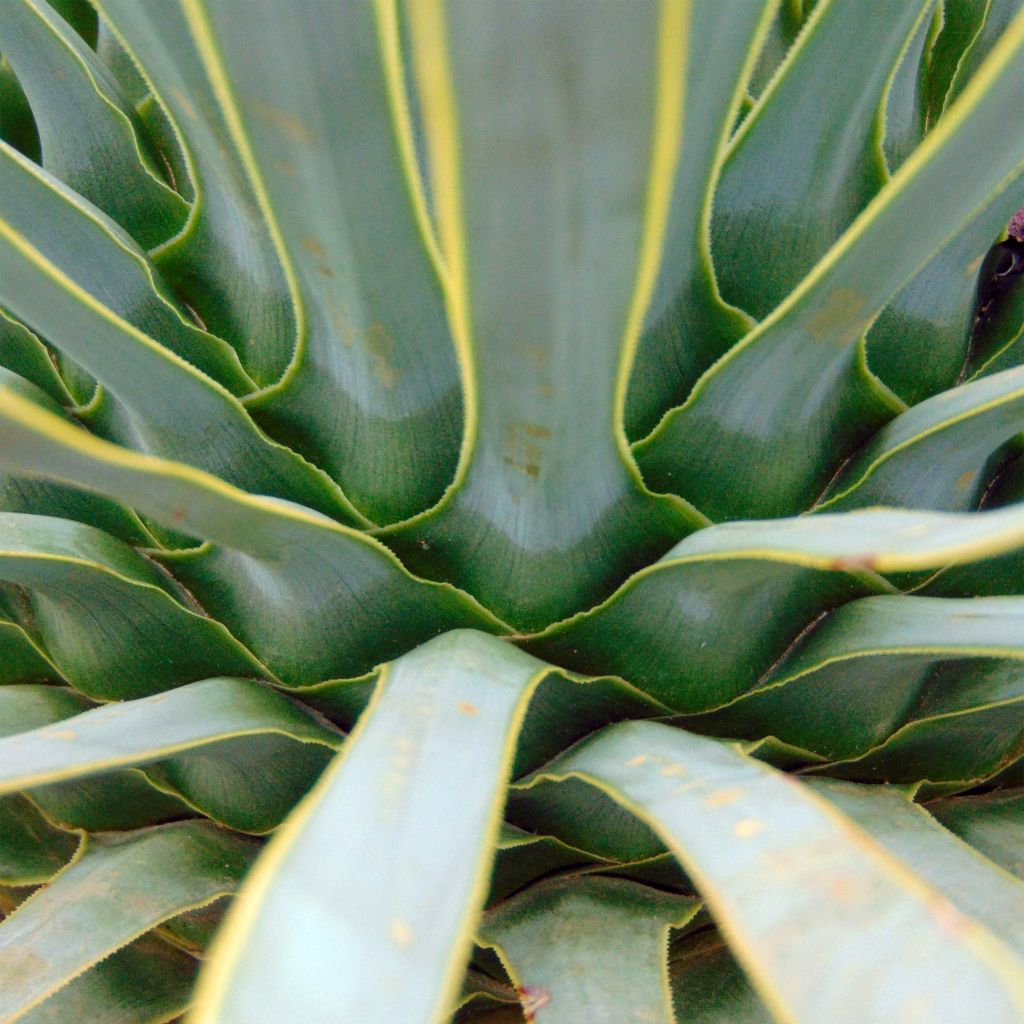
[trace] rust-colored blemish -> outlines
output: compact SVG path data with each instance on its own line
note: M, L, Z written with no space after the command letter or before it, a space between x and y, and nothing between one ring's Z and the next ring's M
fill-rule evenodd
M324 247L318 240L311 236L303 236L300 240L300 244L303 249L318 259L325 259L327 254Z
M739 799L744 795L744 790L737 788L727 788L714 792L704 799L704 805L711 809L727 806L733 803Z
M541 463L545 452L541 443L551 437L550 429L541 424L529 421L510 421L505 428L505 454L503 458L505 464L533 478L539 477Z
M535 479L539 477L540 468L538 464L519 461L505 455L502 461L510 467Z
M275 106L261 102L255 101L252 105L253 111L264 120L287 135L295 142L311 145L314 141L313 135L307 125L298 117Z
M955 488L961 491L968 487L972 483L975 478L975 470L969 469L959 476L955 484Z
M830 568L837 571L861 571L874 569L877 563L876 556L869 554L863 555L834 558L830 563Z
M537 369L542 369L548 364L550 355L549 349L543 345L533 344L528 344L524 346L523 352L526 359Z
M527 421L519 421L513 424L521 433L533 438L544 439L550 438L551 432L548 428L540 424Z
M537 986L522 986L517 989L524 1017L527 1022L532 1022L536 1020L537 1011L551 1003L551 994L548 989Z
M409 947L414 942L414 933L411 927L405 920L395 918L391 923L390 932L392 940L399 946L403 948Z
M840 876L832 880L829 886L830 893L836 901L848 903L858 902L863 899L863 888L858 885L852 879Z
M626 766L631 767L640 766L648 761L648 755L644 754L639 754L627 761Z
M0 969L7 984L12 985L36 979L52 969L51 963L33 951L16 946L10 946L0 952Z
M659 774L664 777L671 777L684 773L686 769L684 765L677 763L670 763L661 768Z
M834 289L826 298L822 306L806 325L807 334L816 340L833 340L840 345L844 345L859 338L869 304L866 296L855 290L841 285Z
M77 739L78 735L76 731L68 729L61 730L59 729L49 729L40 734L43 738L59 740L72 740Z
M463 714L473 716L479 714L479 708L475 705L466 701L459 701L456 708Z
M967 920L953 905L950 901L942 897L938 897L929 901L932 913L940 929L954 936L961 936L967 929Z
M749 818L738 820L733 827L734 834L739 838L745 839L754 837L762 831L764 827L764 823L760 820Z
M175 506L170 513L171 520L175 522L181 522L186 518L187 512L185 508L181 506Z
M394 342L385 326L378 321L372 321L364 333L364 342L372 360L373 371L379 383L384 387L389 389L395 386L397 378L397 371L391 360L394 350Z

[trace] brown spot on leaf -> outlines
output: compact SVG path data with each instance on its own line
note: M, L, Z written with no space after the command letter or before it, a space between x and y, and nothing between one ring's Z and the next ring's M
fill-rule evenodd
M849 287L841 286L834 289L826 298L822 306L806 325L807 333L816 340L832 340L841 346L856 340L863 328L869 304L866 296Z
M31 981L48 972L51 968L50 962L32 951L13 946L0 952L0 973L8 985L14 985Z
M265 121L287 135L295 142L310 145L314 142L313 135L307 125L298 117L286 111L266 103L255 101L251 104L253 111Z
M471 716L479 714L479 708L475 705L466 701L460 701L457 705L458 710L462 713Z
M704 803L709 808L717 808L726 806L733 803L744 795L744 790L737 788L727 788L715 792L706 797Z
M968 469L959 476L955 484L955 488L961 491L968 487L972 483L975 478L975 471L972 469Z
M539 464L524 462L505 456L503 460L505 464L535 479L539 477Z
M316 239L311 236L304 236L299 240L302 248L318 259L324 259L327 254L322 244Z
M764 827L764 823L760 820L749 818L738 820L733 827L734 834L739 838L745 839L754 837L762 831Z
M390 930L391 937L394 942L401 947L406 948L411 945L414 940L414 934L412 928L405 920L395 918L391 923Z

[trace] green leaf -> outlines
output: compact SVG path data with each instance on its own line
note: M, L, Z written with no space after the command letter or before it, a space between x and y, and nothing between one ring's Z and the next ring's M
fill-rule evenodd
M240 484L303 503L324 512L364 522L326 475L260 432L234 397L108 306L86 286L72 278L70 263L79 270L93 255L94 269L102 269L104 255L118 244L108 225L56 190L16 154L0 145L0 181L16 182L7 214L15 220L0 222L0 295L13 311L93 374L116 401L100 431L159 454L184 455L201 467ZM188 418L180 416L183 405L191 410ZM123 255L139 270L128 252Z
M0 884L18 886L35 885L49 881L70 859L78 845L78 838L56 827L25 797L15 796L0 800Z
M928 508L945 511L969 511L975 509L997 473L1013 455L1004 446L1023 432L1024 418L1024 367L981 379L944 392L911 408L884 427L849 461L828 488L817 508L839 511L875 506Z
M204 72L181 9L178 3L139 4L134 0L96 0L102 18L133 59L145 70L144 79L174 119L176 141L185 155L186 173L194 195L191 217L181 233L155 256L161 271L215 335L228 341L236 350L246 370L258 384L265 386L280 379L292 356L297 340L290 295L265 223Z
M313 783L340 742L340 735L306 709L264 685L240 679L209 679L158 696L104 706L62 720L59 727L34 728L27 722L18 733L0 741L0 795L73 780L81 780L120 768L150 765L144 776L197 809L236 830L262 833L275 826Z
M120 771L108 775L102 780L79 780L31 788L25 793L51 823L66 829L104 830L137 828L191 815L191 809L179 799L156 790L140 772ZM12 738L16 746L15 735L51 727L88 709L91 703L69 689L53 686L19 685L5 687L0 692L0 736ZM61 729L51 729L46 734L61 734Z
M907 38L897 66L890 80L883 100L882 121L882 144L887 171L895 171L920 143L927 130L927 76L931 47L942 24L941 0L932 0L912 35Z
M718 932L712 928L685 937L670 950L669 967L673 996L673 1004L677 1019L691 1024L774 1024L774 1019L760 999Z
M977 335L971 337L975 322L976 292L983 281L978 274L979 265L985 273L984 259L992 243L1005 227L1007 203L1019 200L1024 182L1017 177L892 298L867 333L867 360L872 371L903 400L912 405L955 385L961 379L968 356L978 344Z
M923 809L898 790L881 786L868 786L834 782L815 782L810 785L863 828L892 855L903 862L910 871L940 892L961 912L979 922L1019 954L1024 956L1024 885L1010 874L987 859L940 825Z
M956 67L977 33L985 17L988 4L972 0L942 0L943 25L933 47L927 73L928 81L928 123L930 128L941 114Z
M901 596L879 596L851 602L834 611L801 640L756 688L721 708L687 720L687 727L730 737L759 738L769 736L831 759L858 756L888 740L900 726L942 715L964 714L1023 698L1024 673L1019 663L1024 657L1024 598L941 599ZM1003 756L1001 730L990 729L987 743L947 751L940 741L931 762L972 763ZM1017 665L972 668L954 664L942 671L943 661L978 659L1010 659ZM1009 706L1004 710L1011 748L1022 729L1011 724L1020 711ZM926 773L936 765L910 757L905 760L911 771ZM878 775L865 770L866 778L901 778L882 769ZM914 781L932 776L915 773Z
M208 970L201 976L194 1019L199 1024L240 1020L255 1024L293 1017L309 1024L343 1019L392 1024L397 1014L411 1023L441 1020L454 1004L469 952L476 915L483 900L518 729L534 686L548 667L508 645L485 635L459 631L438 639L404 656L384 671L375 699L361 718L338 760L275 836L231 912L214 945ZM301 936L301 941L281 943L281 935Z
M481 941L497 948L514 984L527 1018L534 1016L552 1024L576 1024L582 1007L593 1024L618 1024L631 1020L674 1024L667 973L666 952L669 928L682 926L698 912L700 901L666 893L621 879L593 876L560 878L540 882L485 914L480 929Z
M134 833L90 836L78 858L49 885L39 889L0 925L0 968L6 982L0 994L0 1013L7 1021L16 1019L59 990L84 971L172 915L188 907L200 906L233 891L254 857L255 846L203 822L181 822Z
M198 964L194 958L147 934L94 966L19 1019L20 1024L67 1024L72 1021L100 1024L162 1024L174 1018L188 1006Z
M135 546L160 547L148 528L132 510L108 499L83 490L28 477L11 474L0 474L0 510L58 517L88 524ZM0 385L11 389L44 409L70 420L70 416L46 394L23 378L0 368Z
M925 794L967 788L988 779L1024 756L1024 725L1021 706L1024 702L1024 669L1019 661L984 660L938 666L922 686L907 719L891 736L861 756L818 769L824 774L867 781L924 782L921 792Z
M553 837L536 835L504 822L497 842L489 895L485 905L490 906L543 877L564 869L593 864L594 858L590 853L573 847Z
M1021 172L1024 137L1014 146L1002 129L1024 102L1024 16L1007 30L967 92L785 302L699 380L686 404L666 416L656 431L633 449L649 486L686 496L711 519L780 515L804 510L827 484L842 457L891 416L900 403L883 393L864 365L862 334L885 304L944 245ZM967 158L978 171L965 180L960 172ZM1004 193L1006 220L1016 207L1016 199Z
M46 655L20 625L0 616L0 684L45 682L59 678L60 673Z
M231 347L187 320L143 251L99 210L62 186L60 182L7 147L0 149L0 178L7 198L4 211L6 222L18 241L39 251L51 277L66 276L86 294L79 299L87 304L90 297L233 392L244 393L254 388ZM88 357L82 359L86 346L67 353L88 369ZM60 343L60 333L49 339Z
M538 656L583 673L616 673L672 708L692 712L722 704L750 688L820 614L854 598L894 589L874 573L934 567L985 557L986 534L994 543L1000 523L1024 518L1024 504L993 513L956 516L892 511L871 511L714 526L691 535L654 564L638 572L606 602L524 640L525 648ZM1019 537L1005 540L1008 548L1020 546Z
M5 56L0 53L0 138L36 161L40 159L40 147L37 129L25 94L14 72Z
M112 494L163 523L214 542L190 553L163 556L205 609L259 656L268 660L271 670L291 685L307 685L336 677L356 676L445 630L466 626L501 632L507 628L465 594L445 584L427 583L409 575L394 556L377 541L291 503L247 494L188 466L138 454L101 441L56 419L8 390L0 389L0 464L21 472L38 473Z
M630 364L656 278L668 223L683 117L688 35L685 5L610 5L599 18L580 19L571 6L464 1L409 5L411 28L447 281L450 322L464 373L466 436L458 474L444 501L428 513L382 534L415 572L461 585L516 627L535 628L606 596L629 572L656 557L703 520L681 501L649 495L632 464L621 426Z
M943 825L1004 869L1024 881L1024 790L1011 790L1003 792L994 792L976 796L956 797L931 804L928 809Z
M886 172L880 142L879 111L901 52L931 8L931 0L915 0L882 8L875 17L865 19L861 0L819 0L809 21L770 84L731 141L715 194L712 225L712 252L719 283L725 298L758 319L767 316L804 278L885 182Z
M920 1021L1016 1022L1024 1002L1020 958L976 920L961 914L853 823L807 787L747 757L736 748L655 723L624 723L600 732L546 767L534 780L579 778L609 795L653 827L685 866L762 999L779 1020L871 1024L893 1014L914 1012Z
M1008 253L998 246L983 263L979 280L978 315L971 340L971 351L964 373L973 379L1021 364L1021 335L1024 330L1024 277L1010 273L1009 279L999 277L1000 263L1005 263Z
M625 431L632 440L648 433L666 410L682 402L696 378L752 326L750 319L721 301L710 260L710 213L715 179L758 48L767 31L785 17L785 7L773 19L775 3L747 0L725 4L704 0L691 6L690 37L700 43L688 50L681 144L658 278L646 314L644 328L631 371L625 407Z
M267 216L293 295L300 343L284 378L246 403L267 430L305 454L338 480L355 505L375 522L405 519L436 503L454 475L462 433L460 378L445 314L442 280L445 273L425 208L406 109L394 2L353 4L219 2L208 5L199 0L183 5L210 83Z
M141 696L215 674L269 676L268 669L234 638L222 624L184 606L171 582L150 562L123 543L91 527L63 519L0 512L0 579L27 589L35 625L47 654L62 676L88 695L105 699Z
M999 42L1022 7L1020 0L987 0L983 17L977 21L978 28L958 62L947 93L943 111L944 116L952 104L978 74L985 60Z
M0 365L31 382L48 394L56 403L75 404L73 399L57 371L47 350L40 340L24 325L0 308Z
M159 155L145 153L129 104L121 97L115 80L84 41L42 0L10 0L0 27L0 44L27 94L39 131L44 167L123 226L146 250L166 241L184 225L189 205L158 174Z

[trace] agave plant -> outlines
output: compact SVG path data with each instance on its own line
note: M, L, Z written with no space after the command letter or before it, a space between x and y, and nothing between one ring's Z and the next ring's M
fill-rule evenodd
M0 896L0 1021L30 1024L281 1024L433 1024L441 1021L594 1024L1014 1024L1024 1019L1024 231L1024 20L1018 0L407 0L3 0L0 24Z

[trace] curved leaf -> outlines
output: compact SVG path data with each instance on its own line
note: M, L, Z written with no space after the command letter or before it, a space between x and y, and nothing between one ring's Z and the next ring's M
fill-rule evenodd
M891 299L867 333L867 360L872 371L903 400L912 405L955 385L964 373L965 363L979 341L971 332L975 327L976 291L983 282L978 275L979 266L985 271L985 257L993 241L1005 227L1007 202L1019 201L1024 184L1019 177L978 214Z
M93 1022L105 1024L163 1024L182 1012L188 1005L198 966L194 958L152 936L144 936L94 966L18 1020L23 1024L66 1024L70 1021Z
M1024 660L1024 598L941 599L885 595L852 602L834 611L796 645L755 689L723 707L687 720L688 727L718 735L752 738L771 737L831 759L853 757L885 742L903 725L945 714L959 714L1024 697L1024 670L1011 666L974 672L955 665L937 672L943 662L967 658ZM935 755L954 764L999 756L1000 730L992 730L987 744L946 751L941 742ZM906 759L912 771L928 772L927 760ZM1019 725L1010 727L1009 743L1022 732ZM1003 714L1012 721L1019 711L1009 706ZM883 768L875 778L893 778ZM914 780L931 777L920 773Z
M839 511L874 506L929 508L946 511L967 511L975 509L998 471L1012 456L1002 446L1024 432L1024 368L1011 370L945 391L905 412L879 431L845 466L829 486L817 508Z
M134 833L91 836L74 862L47 886L40 888L0 925L0 967L6 983L0 993L0 1016L5 1020L16 1020L96 963L182 909L202 905L233 891L254 857L255 846L205 823L183 822Z
M1010 790L944 800L929 805L930 812L946 827L1000 866L1024 881L1024 790Z
M393 2L324 5L313 0L287 4L224 0L208 5L196 0L183 6L213 89L266 212L293 294L300 344L283 379L246 403L263 425L328 471L365 515L379 523L404 519L436 503L454 474L462 432L460 380L445 314L438 260L399 106L404 91Z
M160 177L156 169L159 154L147 154L132 118L134 111L120 94L116 82L86 43L42 0L10 0L0 27L0 45L18 76L33 110L40 135L43 166L119 223L147 249L166 241L182 227L188 214L188 203Z
M931 7L931 0L918 0L880 8L874 17L865 19L861 0L818 0L813 13L779 70L730 143L715 195L712 224L712 254L723 296L756 318L764 318L799 284L885 182L886 172L879 137L878 113L902 50Z
M232 679L210 679L179 688L171 693L97 708L61 721L59 728L26 726L0 742L0 795L102 774L120 768L152 765L144 774L160 788L165 787L197 809L236 830L264 832L275 826L313 783L342 738L305 709L267 687L254 682Z
M50 659L64 677L86 694L105 699L140 696L216 674L268 676L269 671L220 624L184 606L167 578L150 562L124 544L94 528L67 520L13 513L0 513L0 579L28 589L35 624Z
M483 896L518 729L533 689L548 667L494 638L461 631L446 635L404 656L384 671L376 694L337 761L273 839L214 944L209 969L200 977L195 1022L275 1022L292 1015L310 1024L347 1019L391 1024L398 1010L407 1021L439 1021L451 1012L469 953L473 924ZM282 938L303 933L301 945Z
M752 326L748 318L721 301L710 260L710 213L715 177L758 49L770 25L777 25L773 3L751 0L725 4L700 0L691 6L690 37L700 43L688 49L681 144L657 282L646 313L644 328L631 370L624 413L626 434L633 440L649 432L668 409L682 402L696 378Z
M379 542L291 503L246 494L219 480L184 465L137 454L100 441L56 419L13 393L0 389L0 464L21 472L40 473L114 495L166 524L206 538L213 545L166 559L208 612L223 623L283 679L296 686L341 676L356 676L443 631L464 626L504 632L505 627L469 597L449 585L425 582L409 575ZM324 644L310 644L310 636L328 638ZM392 628L382 629L383 615Z
M655 723L625 723L600 732L549 765L531 781L577 778L597 787L652 826L684 864L737 957L775 1018L792 1021L870 1022L910 1007L921 1021L1016 1021L1024 1004L1020 958L976 920L963 915L811 789L743 755L738 749Z
M656 277L667 225L682 124L688 30L685 6L673 0L660 5L606 4L600 18L580 19L570 5L516 5L470 0L443 6L432 1L410 6L411 28L447 278L449 317L465 376L466 437L457 478L440 506L382 534L416 573L457 582L514 625L533 629L607 595L629 572L658 555L703 520L677 499L655 498L643 489L629 455L621 425L630 363Z
M144 70L144 78L175 120L175 138L184 153L190 185L194 193L191 217L182 232L156 256L160 269L213 332L234 346L247 372L262 386L278 380L292 356L296 337L290 295L262 215L209 86L179 3L138 4L135 0L95 0L105 24Z
M575 1024L583 1007L589 1020L597 1024L618 1024L630 1020L674 1024L665 955L669 928L683 926L701 908L698 900L662 892L621 879L592 876L560 878L540 882L488 912L481 925L481 941L497 948L520 997L525 1015L556 1024Z
M796 290L698 382L686 404L668 415L653 434L633 449L649 486L686 496L711 519L780 515L803 510L827 484L841 458L887 419L899 406L866 371L861 336L882 307L912 276L1021 171L1024 145L1010 146L1001 128L1024 101L1024 14L1006 32L967 91ZM980 170L966 182L959 170L969 156ZM1018 200L1004 192L1005 216L1008 220ZM758 487L749 486L752 474L769 465L772 473L758 475Z
M945 894L960 911L980 922L1020 955L1024 955L1024 886L1009 873L988 860L934 820L925 810L911 802L904 794L889 787L857 785L833 782L814 782L811 786L851 818L918 877Z

